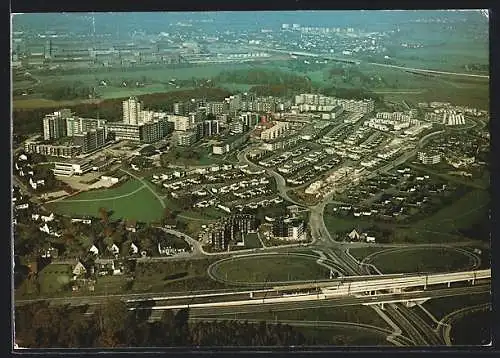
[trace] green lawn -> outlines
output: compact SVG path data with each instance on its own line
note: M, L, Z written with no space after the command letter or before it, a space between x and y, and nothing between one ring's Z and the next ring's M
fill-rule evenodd
M375 326L386 329L389 329L386 322L369 306L359 305L351 305L349 306L336 306L301 309L285 310L275 309L267 311L247 313L240 313L236 314L236 319L253 319L264 320L268 322L278 322L282 320L309 321L317 321L346 322L366 324Z
M91 191L82 193L64 200L46 204L47 207L52 208L56 213L71 215L84 215L99 216L99 208L103 207L113 212L112 218L120 218L135 219L139 221L149 222L161 219L163 213L163 209L158 199L144 186L141 190L142 184L137 180L133 179L116 188ZM86 200L84 201L75 201L77 200Z
M168 261L158 262L142 262L137 264L134 283L131 289L136 292L173 292L189 290L201 290L219 288L223 288L223 285L210 279L207 275L207 269L210 264L216 260L213 259L201 259L197 260Z
M38 277L38 281L40 289L40 294L44 295L58 292L66 289L72 278L72 266L68 264L49 264L43 269L39 272Z
M450 333L452 341L454 345L468 345L472 346L477 345L486 345L492 343L493 317L491 309L483 309L485 310L469 313L453 322L452 329Z
M361 330L354 327L295 327L295 329L303 333L305 337L313 338L317 345L348 346L350 347L355 346L391 346L392 344L388 342L385 335L365 330Z
M473 261L468 255L450 248L411 248L382 252L370 258L368 262L376 266L379 270L385 274L420 272L445 272L457 270L464 270L469 269L473 266Z
M378 247L368 246L366 247L350 248L349 251L350 254L357 259L360 260L364 259L364 258L373 253L378 252L384 250L384 248L382 247Z
M449 232L462 228L467 228L476 222L479 221L488 215L488 205L491 199L490 193L485 190L472 190L461 198L440 210L428 218L422 219L413 225L418 228L434 229L438 231Z
M328 278L329 270L324 267L317 264L313 258L304 257L291 254L289 256L283 255L267 255L236 258L232 260L222 261L215 266L213 273L222 279L234 282L267 282L323 279Z
M446 315L462 308L490 302L492 301L492 296L487 293L482 293L478 294L471 294L456 296L437 298L432 299L424 303L423 306L425 308L438 320L442 319Z
M358 219L351 216L341 217L335 216L331 214L327 214L327 212L331 212L331 206L327 206L325 212L324 218L325 224L330 233L341 232L349 231L356 228L362 229L367 228L373 225L373 220L362 219Z
M186 218L190 218L209 221L210 220L215 220L220 218L226 215L226 213L225 212L214 207L207 207L209 208L198 209L198 210L194 208L190 210L182 212L182 216Z
M258 248L262 247L262 245L256 233L250 233L245 236L245 248L249 248L247 249L254 248Z
M351 216L341 217L334 216L331 212L330 206L327 206L324 217L326 227L332 235L338 232L350 231L354 228L361 229L367 228L373 225L394 230L404 241L408 241L420 243L443 243L460 240L465 238L458 230L465 229L469 229L474 225L488 220L488 212L491 199L489 191L478 189L473 189L462 197L427 217L410 224L395 224L379 222L372 219L356 218Z

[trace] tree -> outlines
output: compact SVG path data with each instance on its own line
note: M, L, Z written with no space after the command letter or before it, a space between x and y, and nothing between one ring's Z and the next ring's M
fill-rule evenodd
M103 207L100 207L98 210L100 216L102 221L107 224L109 219L109 214L107 209Z

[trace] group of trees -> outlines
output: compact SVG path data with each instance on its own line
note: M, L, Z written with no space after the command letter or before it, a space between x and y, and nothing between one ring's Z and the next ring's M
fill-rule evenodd
M106 348L129 347L244 346L276 346L309 345L316 343L291 326L278 324L268 324L264 322L257 324L233 321L188 323L189 313L186 308L175 312L169 310L164 312L160 320L155 322L147 322L151 311L147 309L132 311L128 311L124 302L117 300L111 300L98 306L93 315L83 315L88 307L52 306L45 302L41 302L15 307L15 341L19 346L29 348Z
M39 86L37 90L42 93L43 97L53 100L67 100L82 99L97 98L97 94L94 87L86 85L82 81L77 81L70 84L66 83L46 83Z

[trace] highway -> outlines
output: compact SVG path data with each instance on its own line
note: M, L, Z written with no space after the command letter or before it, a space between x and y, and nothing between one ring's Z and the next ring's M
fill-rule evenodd
M261 302L253 305L247 304L220 305L208 306L200 306L197 304L189 305L190 317L215 317L227 315L234 315L247 313L264 312L272 312L294 310L335 307L366 304L371 304L390 301L402 301L421 300L442 297L458 296L490 292L491 288L489 284L478 285L472 286L444 288L422 291L412 291L399 293L372 295L353 295L337 297L331 297L327 299L318 298L311 300L293 300L291 296L286 302L282 301L273 301L263 304L261 299L255 299ZM166 301L158 301L152 302L150 301L142 305L135 302L130 303L130 310L140 309L147 310L160 310L180 308L187 308L187 304L171 304Z
M333 56L329 54L321 54L309 52L302 51L298 51L282 50L270 48L259 48L249 47L253 49L257 49L260 51L274 52L279 53L292 54L300 56L326 59L329 60L361 64L361 63L376 66L398 69L408 71L420 72L424 73L448 75L456 76L460 76L489 79L489 75L484 75L465 73L442 71L427 69L415 68L372 62L364 62L358 59L344 57L344 58Z
M422 289L424 293L432 292L431 285L450 284L454 282L474 282L491 278L491 270L480 270L482 271L427 275L412 275L408 277L378 278L367 280L360 279L347 281L339 280L335 282L316 282L299 286L304 288L293 288L293 285L286 285L265 290L247 291L238 291L200 295L187 295L167 297L160 297L144 300L152 302L165 301L167 305L154 307L154 309L201 308L206 307L214 308L218 307L271 304L327 300L332 298L345 297L370 293L369 302L379 302L382 296L384 300L393 299L391 294L400 293L410 288ZM142 299L133 299L126 302L142 302Z

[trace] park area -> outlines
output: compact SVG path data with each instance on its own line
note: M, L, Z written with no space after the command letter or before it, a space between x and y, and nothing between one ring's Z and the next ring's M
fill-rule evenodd
M290 253L288 254L277 254L255 255L244 256L221 260L217 262L209 268L210 274L213 278L224 282L233 283L254 283L277 282L327 279L329 276L329 270L325 267L318 264L312 255Z
M160 220L163 214L163 208L159 200L144 184L137 180L132 179L117 187L109 189L96 190L80 193L74 196L59 201L55 201L45 204L49 208L60 214L80 216L98 216L100 207L111 211L111 217L114 219L133 219L144 222L150 222Z

